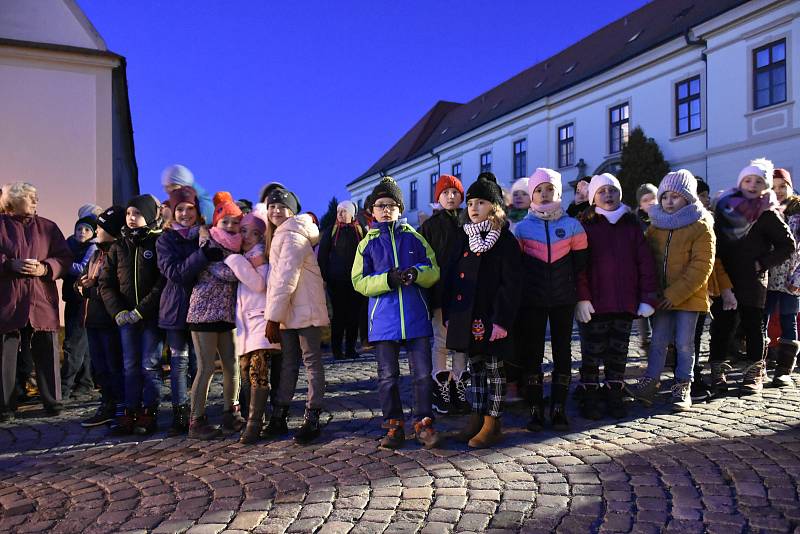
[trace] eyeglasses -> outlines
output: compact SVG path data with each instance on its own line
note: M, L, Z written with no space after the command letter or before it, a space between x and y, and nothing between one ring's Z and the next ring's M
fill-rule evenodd
M390 203L392 204L374 204L372 208L384 211L391 211L397 208L399 208L399 204Z

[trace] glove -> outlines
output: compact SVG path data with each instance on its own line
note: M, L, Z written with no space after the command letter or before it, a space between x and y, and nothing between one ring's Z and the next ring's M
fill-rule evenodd
M115 316L115 321L118 326L122 326L128 324L128 318L129 312L126 310L124 310L120 312Z
M142 320L142 317L140 313L135 309L129 312L128 311L127 322L130 324L135 324L141 320Z
M281 342L280 327L280 323L273 321L268 321L267 323L265 336L270 343L277 344Z
M595 312L595 311L590 301L584 300L577 303L575 310L575 316L577 321L583 323L587 323L591 321L591 314Z
M637 312L638 316L646 318L651 316L656 311L653 307L646 303L640 303Z
M403 273L396 268L393 268L388 271L387 276L387 282L391 290L399 287L403 282Z
M401 274L404 285L409 286L416 282L418 275L418 270L414 267L410 267L402 272Z
M201 249L206 259L210 262L222 261L224 257L223 251L219 248L206 245Z

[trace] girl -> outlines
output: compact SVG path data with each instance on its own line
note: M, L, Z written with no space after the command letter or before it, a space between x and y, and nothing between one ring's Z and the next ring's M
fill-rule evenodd
M505 378L503 370L503 358L511 350L509 334L518 308L521 271L521 252L506 224L501 191L492 175L490 180L482 176L467 189L467 209L463 221L460 252L446 279L448 288L444 302L444 319L447 324L447 348L468 353L472 379L472 413L467 427L457 437L475 449L489 447L502 440L500 421L505 397Z
M193 351L190 334L186 321L191 293L198 276L208 265L210 261L220 261L224 255L221 248L207 246L200 248L199 237L202 220L198 210L198 198L194 189L186 185L171 190L167 204L173 217L158 240L157 245L159 267L166 279L160 302L159 327L166 331L166 341L170 351L170 377L173 423L169 431L172 436L188 432L190 413L187 386L187 371Z
M795 250L795 243L789 229L778 212L774 192L769 189L773 183L773 163L763 158L753 161L739 173L736 187L722 194L716 204L715 229L718 242L717 252L732 283L742 327L746 338L748 366L744 368L741 395L759 394L762 390L765 367L765 334L762 326L766 299L768 270L786 261ZM712 378L720 392L726 381L723 364L726 358L727 350L735 329L736 314L731 311L713 309L714 325L712 333L710 362L712 366Z
M245 215L241 223L242 245L242 254L231 254L225 260L239 281L237 292L236 319L236 343L242 377L249 377L250 390L249 395L249 405L247 425L240 438L240 443L249 444L257 442L260 437L265 408L270 387L269 379L270 353L279 351L279 345L270 343L265 337L266 323L264 316L267 282L270 267L265 258L264 236L268 222L266 205L259 203L252 212Z
M694 336L698 313L709 311L708 300L708 281L713 269L715 238L712 229L713 221L698 199L696 178L687 170L683 169L665 175L658 189L658 203L649 209L651 225L645 234L659 268L661 296L657 311L653 318L653 330L646 374L631 389L631 394L649 405L658 391L662 372L664 368L668 345L674 343L676 352L675 382L672 388L672 406L675 411L687 410L692 404L690 393L694 362Z
M271 436L286 434L289 407L296 387L301 358L306 370L308 393L303 424L293 437L297 443L308 443L320 435L320 414L323 407L325 380L321 349L321 327L329 324L323 282L313 247L319 242L319 230L309 215L298 215L300 204L294 193L279 187L271 190L267 196L268 221L267 238L271 268L268 279L265 317L267 321L266 336L270 343L281 345L283 354L280 382L267 432Z
M523 258L524 281L523 298L515 331L517 335L515 342L518 360L528 367L527 391L530 401L531 419L527 427L531 432L541 430L545 422L542 366L546 328L549 320L554 363L552 383L550 416L553 427L558 430L567 430L569 425L566 415L566 405L571 373L571 335L577 297L576 279L585 268L587 257L587 237L580 223L575 219L564 214L561 203L562 182L559 172L545 168L538 168L529 179L529 193L532 200L528 215L517 225L514 233L524 253Z
M159 203L150 195L140 195L130 200L126 208L125 225L121 232L122 239L117 240L109 249L105 267L100 277L100 290L106 309L119 326L122 346L124 374L124 403L117 413L110 430L117 434L151 434L155 431L160 399L161 377L161 332L158 327L159 301L165 281L158 268L156 243L162 232L158 211Z
M528 185L529 179L526 177L517 179L512 186L512 205L508 215L508 220L510 224L509 230L513 231L514 227L527 215L531 200L528 190Z
M189 428L189 438L211 439L221 434L219 427L208 424L205 409L208 392L215 367L215 359L218 352L222 363L224 408L223 427L228 430L239 431L244 425L244 420L241 416L238 402L239 386L239 370L234 349L233 330L234 329L237 279L229 267L221 260L241 249L242 237L238 230L242 216L240 209L228 192L219 192L213 196L215 206L209 243L204 246L220 252L209 252L209 263L198 275L191 292L186 320L198 358L198 367L191 393L191 420Z
M599 368L603 364L607 393L606 413L613 418L626 417L623 400L629 340L633 319L638 316L647 318L655 312L657 287L654 260L635 215L621 202L622 190L618 179L609 173L593 176L589 185L589 207L580 218L588 239L589 259L587 269L578 280L578 317L582 352L581 377L581 414L584 418L598 420L602 417Z

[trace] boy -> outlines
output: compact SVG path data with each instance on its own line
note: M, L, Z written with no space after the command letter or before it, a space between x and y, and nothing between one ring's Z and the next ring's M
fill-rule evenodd
M430 338L433 334L428 307L422 288L429 288L439 280L439 269L433 252L427 242L410 226L397 220L404 209L401 189L391 177L384 177L367 200L375 219L375 224L358 246L352 271L352 280L355 289L369 298L369 342L374 343L379 375L379 393L387 434L381 441L381 447L392 449L402 448L405 440L403 410L399 390L399 354L401 344L405 345L413 378L413 413L417 421L413 426L417 441L429 449L437 446L442 440L432 427L431 391L432 387Z

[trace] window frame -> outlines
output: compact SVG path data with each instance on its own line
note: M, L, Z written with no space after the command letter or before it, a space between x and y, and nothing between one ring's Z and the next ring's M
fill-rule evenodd
M418 195L417 180L415 179L410 181L409 186L409 211L416 211L418 204Z
M458 162L453 162L451 166L451 175L461 180L463 169L462 162L460 161L456 161ZM458 170L458 172L455 171Z
M575 165L575 125L574 120L557 126L556 130L557 144L556 142L557 150L556 160L558 164L558 168L567 168ZM566 146L570 147L564 160L562 160L562 147ZM568 130L569 136L562 139L561 134L564 129Z
M491 150L484 152L479 155L479 166L480 172L491 172L492 167L493 159ZM485 158L488 163L484 163Z
M522 137L512 142L512 171L514 176L514 180L527 176L527 137ZM524 145L523 150L517 151L518 145ZM518 169L518 162L521 162Z
M674 135L678 137L690 134L699 131L703 129L703 103L702 99L703 89L703 81L701 75L698 74L674 83L674 114L675 126ZM680 130L680 112L682 104L687 106L687 122L688 128L685 132ZM699 123L696 128L692 128L692 121L691 104L694 100L698 102L698 112L697 112ZM698 91L695 95L691 93L691 83L697 81ZM682 85L686 85L686 97L680 98L680 90Z
M751 105L753 111L761 110L776 105L782 104L787 102L789 97L789 81L788 70L789 64L786 59L789 53L789 47L786 37L782 37L763 45L753 48L751 52L752 86L752 94ZM768 88L769 98L769 102L760 106L758 104L758 95L759 93L757 84L758 76L763 73L768 73L769 77L769 84ZM774 87L781 84L774 84L772 73L781 68L783 69L783 78L784 94L782 100L773 100ZM782 43L784 52L783 59L777 61L773 61L773 48ZM767 64L763 67L758 67L758 53L767 50L769 59Z
M608 143L609 155L620 154L630 136L630 101L626 101L610 106L607 111L608 123ZM615 128L619 129L619 147L614 147L614 134ZM616 111L620 112L619 119L616 121L613 120L613 113ZM626 116L622 119L622 113L623 107L626 112ZM623 137L623 126L625 126L625 134Z
M429 174L429 182L430 190L429 194L430 198L430 203L433 204L439 200L436 198L434 198L436 187L439 177L439 172L434 172Z

